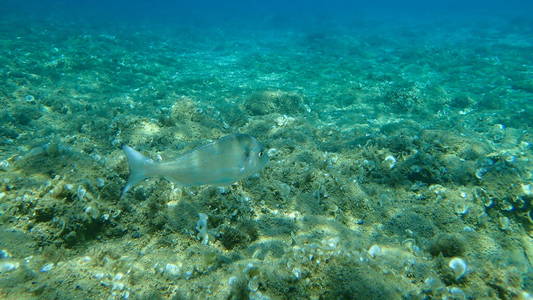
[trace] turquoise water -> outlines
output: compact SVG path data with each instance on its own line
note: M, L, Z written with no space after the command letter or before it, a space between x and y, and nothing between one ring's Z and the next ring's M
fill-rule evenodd
M0 18L0 299L531 299L533 292L533 134L533 21L528 13L532 8L516 0L504 7L493 2L482 5L451 3L388 3L382 11L378 5L298 3L288 6L251 2L149 5L141 2L105 4L60 1L35 3L6 2ZM270 161L261 172L229 186L181 187L164 179L149 179L133 187L122 200L119 195L130 173L121 146L126 143L156 161L167 161L199 146L233 133L249 134L265 145Z

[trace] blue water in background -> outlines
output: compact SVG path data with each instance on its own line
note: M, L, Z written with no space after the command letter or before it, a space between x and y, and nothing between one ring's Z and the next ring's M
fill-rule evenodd
M389 20L391 22L403 20L412 21L442 19L451 21L455 18L466 19L498 16L530 18L533 14L533 1L520 0L498 1L461 1L457 0L443 1L294 1L67 1L41 1L33 0L25 1L7 0L1 2L0 15L23 16L29 20L36 18L82 19L86 22L129 22L133 24L156 24L161 23L182 25L190 23L222 26L228 22L238 22L253 25L306 24L312 26L314 22L329 21L350 23L362 18Z

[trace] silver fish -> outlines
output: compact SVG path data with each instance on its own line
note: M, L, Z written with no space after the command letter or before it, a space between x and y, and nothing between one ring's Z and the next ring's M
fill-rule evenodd
M263 145L250 135L242 134L232 134L205 145L196 148L179 156L176 160L165 162L155 162L127 145L123 145L122 148L127 158L130 172L127 184L121 191L121 199L131 187L150 177L163 177L181 186L218 185L228 185L260 171L268 161L268 156Z

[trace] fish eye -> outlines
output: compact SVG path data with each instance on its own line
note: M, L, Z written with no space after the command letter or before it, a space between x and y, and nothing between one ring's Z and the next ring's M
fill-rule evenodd
M262 157L263 155L263 151L261 151L258 153L258 157Z

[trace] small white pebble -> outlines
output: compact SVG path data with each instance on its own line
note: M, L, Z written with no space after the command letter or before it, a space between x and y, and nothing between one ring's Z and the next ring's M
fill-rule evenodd
M2 161L0 161L0 169L5 170L7 170L8 169L10 165L8 161L4 160Z
M323 245L324 245L326 250L332 250L338 247L339 239L337 238L330 238L330 239L323 241Z
M221 187L217 187L217 192L220 194L226 194L230 191L229 190L227 187L219 186Z
M0 264L0 273L9 272L14 270L18 268L19 267L19 263L5 262L1 263Z
M294 277L294 278L299 279L300 279L302 274L301 275L301 270L298 268L294 268L292 271L292 273Z
M96 185L99 187L103 187L105 184L105 180L102 178L97 178L96 181Z
M455 213L459 215L464 215L468 214L469 210L469 208L468 204L464 203L456 203L454 206Z
M464 299L466 300L467 298L465 294L460 288L456 287L452 287L450 288L449 289L449 293L453 295L453 299Z
M509 218L505 216L502 216L498 218L499 225L500 229L505 230L510 230L511 228L511 222Z
M236 284L238 280L239 279L235 276L231 276L228 280L228 285L232 286Z
M192 271L188 271L186 272L185 272L184 276L187 280L191 278L193 274Z
M0 259L4 259L12 257L11 256L11 254L6 250L2 250L4 249L0 250Z
M81 262L82 262L86 263L91 261L93 259L89 256L85 256L81 258Z
M273 157L277 155L279 151L278 149L274 148L270 148L267 152L267 153L269 157Z
M475 174L476 178L478 178L480 181L483 177L488 171L486 168L479 168L481 169L476 170Z
M33 95L26 95L24 98L25 101L28 102L34 102L35 99Z
M252 270L256 270L257 269L255 265L253 263L249 262L245 267L243 271L243 273L244 273L248 275Z
M455 280L459 280L460 279L467 273L468 269L466 262L461 258L457 257L453 257L450 261L448 265L452 269L455 276Z
M111 141L112 146L116 146L121 144L122 143L120 139L116 138Z
M463 229L463 231L468 232L475 232L475 231L472 227L468 226L464 226Z
M390 169L394 168L396 164L396 160L394 156L390 155L389 154L386 158L385 156L384 162L385 162L389 165L389 169Z
M124 274L119 272L119 273L116 274L113 279L114 280L118 281L122 279L124 275Z
M424 282L425 287L429 288L430 289L435 289L439 287L440 285L440 281L432 277L429 277L425 279Z
M527 196L529 196L533 195L533 184L522 184L521 186L523 194Z
M369 248L368 253L372 258L374 258L382 254L382 249L377 245L373 245Z
M257 292L259 288L259 281L258 276L254 276L253 278L248 281L248 285L247 286L249 291L251 291L253 293Z
M172 200L166 203L166 204L168 208L173 208L177 206L178 204L178 202L174 200Z
M40 270L40 272L47 272L53 269L54 265L54 263L48 263L44 265Z
M173 277L178 277L180 274L181 268L176 265L168 263L167 263L164 270L165 273Z
M124 283L118 282L114 282L112 285L112 290L123 290L125 287Z
M84 187L80 185L81 186L78 186L77 192L77 196L79 200L83 200L83 199L87 193L87 192L84 188Z

